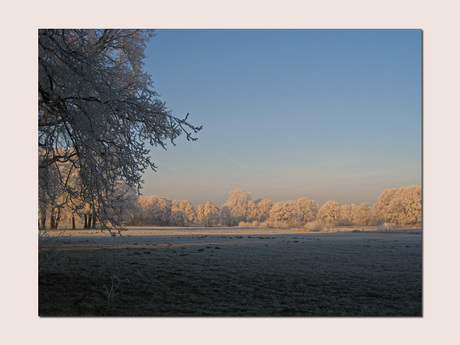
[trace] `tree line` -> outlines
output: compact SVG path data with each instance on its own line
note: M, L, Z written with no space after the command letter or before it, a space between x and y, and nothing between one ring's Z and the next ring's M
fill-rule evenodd
M117 215L118 220L126 226L190 226L194 225L207 227L218 226L271 227L285 228L292 227L304 227L311 230L318 230L325 227L340 226L373 226L381 224L388 226L413 226L420 225L422 221L422 187L414 185L405 187L384 190L372 206L367 202L358 205L352 204L341 204L335 200L328 201L320 207L314 200L303 198L292 201L275 202L265 199L253 199L250 193L237 188L231 191L227 200L220 208L214 202L208 202L194 206L187 200L172 200L158 196L138 196L135 190L126 186L119 192L123 201L118 204ZM47 206L42 201L40 211L40 225L43 229L47 226L44 221L48 215L50 228L57 227L56 215L68 223L71 218L75 229L75 220L84 227L95 227L95 217L91 223L92 209L83 207L79 213L70 208L63 207L56 211L55 203Z

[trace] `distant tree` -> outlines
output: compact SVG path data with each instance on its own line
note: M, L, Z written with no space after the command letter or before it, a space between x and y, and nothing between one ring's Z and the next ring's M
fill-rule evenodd
M271 200L265 199L258 202L256 204L257 217L260 222L263 222L270 218L270 212L273 206L273 202Z
M215 204L211 202L207 202L204 207L203 212L204 210L205 226L210 227L212 227L214 223L218 220L219 210Z
M379 223L393 223L397 225L414 225L422 222L422 191L421 186L415 186L411 186L384 190L378 198L373 207L373 213Z
M356 210L357 206L354 204L350 205L346 204L340 206L340 210L339 223L341 225L347 226L353 224L355 208Z
M354 205L353 220L353 224L359 226L364 226L371 225L372 223L372 210L367 202L363 202L365 203L362 203L358 206Z
M269 219L272 221L284 221L286 217L285 216L286 211L285 208L284 202L278 202L274 203L270 211L270 215Z
M270 209L269 213L270 215L269 220L275 222L281 222L288 226L294 227L303 225L308 222L314 221L318 212L318 207L317 203L313 201L306 198L302 198L295 201L287 201L274 203Z
M290 226L295 226L299 225L299 220L297 214L297 209L296 205L294 201L286 201L284 202L278 202L274 204L270 211L270 220L276 222L282 222Z
M169 199L157 196L143 196L139 198L139 205L140 211L138 215L137 223L140 225L151 225L164 226L169 224L171 212L172 203Z
M119 181L137 189L141 188L143 171L148 168L157 169L150 157L146 144L165 148L168 142L174 144L175 140L181 133L185 133L188 140L197 140L191 136L202 128L190 124L187 119L174 117L153 89L153 83L150 76L142 70L146 42L154 35L152 30L127 30L39 29L38 34L39 64L38 131L39 148L44 152L39 156L40 173L52 167L69 206L80 204L89 205L95 213L91 216L101 222L102 228L119 227L121 222L115 217L119 196L117 188ZM77 170L78 189L69 186L67 176ZM41 199L49 191L43 188L40 193ZM53 195L48 195L48 199L54 204ZM63 163L69 163L65 169ZM44 174L43 179L51 175Z
M318 212L318 218L323 224L327 226L331 226L338 225L340 220L340 204L336 201L327 201L326 203L321 206Z
M198 204L195 210L196 218L197 223L204 225L206 224L206 220L205 205L201 204Z
M123 223L127 225L134 225L134 221L136 216L140 210L139 205L139 196L135 188L129 186L125 184L119 184L118 189L117 195L118 197L114 204L117 214L114 215L119 223Z
M65 177L65 183L70 186L75 186L75 175L71 169L70 164L66 163L58 163L55 165L45 166L39 168L39 209L40 228L46 229L46 220L49 219L49 229L57 229L60 221L66 216L68 215L70 206L67 192L62 188L61 181L61 172ZM39 160L43 155L45 150L39 149ZM80 203L74 208L81 208Z
M412 186L404 187L402 198L404 206L403 215L404 215L403 222L405 224L409 224L413 226L416 224L421 224L422 220L422 187L414 185Z
M315 220L317 216L319 208L318 204L314 201L306 198L301 198L296 201L295 200L295 205L297 212L297 216L299 221L304 223L311 222Z
M229 207L232 218L232 221L235 225L242 221L246 221L248 214L248 203L252 200L252 196L250 192L245 192L238 187L230 192L230 196L224 205L225 206Z
M252 200L249 200L247 204L246 215L246 220L250 222L259 220L257 206L256 202Z
M173 225L182 226L190 226L195 218L195 212L192 205L189 201L185 200L173 200L172 204L170 221Z
M225 205L220 208L219 213L220 224L223 226L229 226L234 225L232 219L230 207Z
M383 191L379 196L376 202L373 207L373 213L376 219L379 223L388 222L396 222L396 211L395 207L397 202L396 198L396 194L397 188L389 189Z

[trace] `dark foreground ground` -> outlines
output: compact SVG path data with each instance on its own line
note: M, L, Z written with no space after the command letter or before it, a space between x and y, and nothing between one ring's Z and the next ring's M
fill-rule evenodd
M89 236L76 232L69 237L41 239L39 285L39 316L422 316L422 243L420 234L406 233L353 232L341 233L298 233L271 229L249 230L239 229L234 231L176 231L132 233L119 239L107 236Z

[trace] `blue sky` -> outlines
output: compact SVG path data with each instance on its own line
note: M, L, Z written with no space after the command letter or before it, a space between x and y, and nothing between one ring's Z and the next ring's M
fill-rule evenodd
M421 30L198 30L157 30L146 50L145 70L152 76L156 90L175 116L181 117L190 112L189 122L203 127L196 142L187 142L184 137L166 151L154 147L150 153L159 170L145 173L143 195L157 195L175 199L186 199L195 204L212 201L221 206L227 198L229 191L237 187L252 193L254 198L266 198L273 201L294 200L303 196L321 203L331 200L347 203L374 202L383 189L421 183Z

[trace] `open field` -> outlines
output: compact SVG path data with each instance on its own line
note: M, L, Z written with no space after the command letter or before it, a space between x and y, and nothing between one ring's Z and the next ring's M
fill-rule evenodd
M124 233L123 237L114 238L95 230L83 230L67 231L68 236L53 238L48 236L41 240L39 286L39 316L422 316L422 238L420 230L403 230L388 232L373 231L328 233L306 233L291 229L189 228L136 228Z

